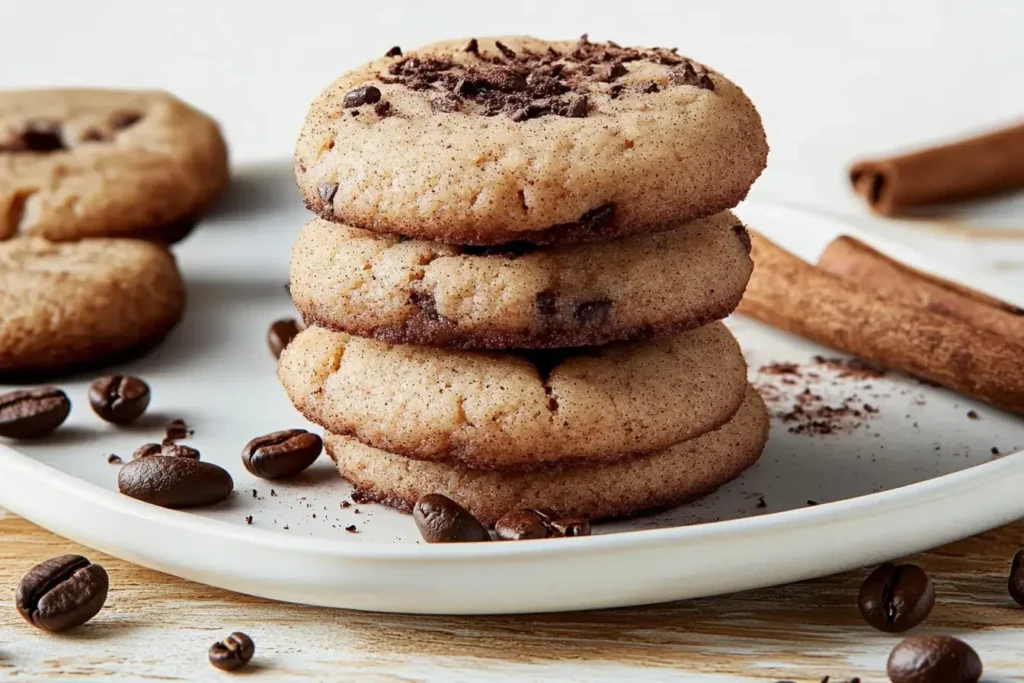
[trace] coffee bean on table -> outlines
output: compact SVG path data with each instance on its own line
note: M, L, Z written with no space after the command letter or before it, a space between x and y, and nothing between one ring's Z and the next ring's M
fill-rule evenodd
M151 394L149 386L142 380L133 376L110 375L96 379L89 387L89 402L95 413L104 420L116 424L128 424L142 415L150 403Z
M892 683L975 683L980 679L982 672L982 663L978 655L969 645L958 639L946 636L909 637L895 646L888 659L887 672Z
M293 319L281 319L272 323L268 330L267 337L268 346L275 358L279 358L280 354L294 338L303 328L297 320Z
M43 436L53 431L65 421L71 409L71 402L63 391L54 387L44 387L35 389L14 391L0 395L0 436L16 439L29 439Z
M310 466L320 456L323 446L321 437L315 434L302 429L294 429L275 432L254 439L247 443L242 452L242 461L247 470L256 476L266 479L280 479L295 476Z
M168 508L184 508L211 505L225 500L233 491L233 480L228 472L215 464L203 462L186 457L164 457L146 456L134 460L123 466L118 473L118 487L121 493L141 501Z
M217 668L226 671L234 671L246 665L254 656L255 648L253 641L248 635L240 632L234 632L222 641L214 643L210 648L208 655L210 663Z
M135 450L132 456L133 460L143 457L154 456L177 457L189 458L195 460L200 460L200 452L196 449L185 445L181 445L170 442L165 444L152 443L148 443L141 446Z
M550 535L547 517L538 511L529 509L521 509L511 511L500 518L495 525L495 531L500 540L526 540L546 538Z
M1008 591L1012 598L1019 604L1024 606L1024 549L1017 552L1013 558L1008 579Z
M423 538L429 543L472 542L491 541L487 528L469 512L456 502L440 494L429 494L420 498L413 507L414 520Z
M886 632L903 632L921 623L928 615L934 606L935 598L934 584L921 567L910 564L897 565L885 563L873 571L862 584L858 598L858 606L865 621L874 628Z
M26 621L46 631L60 632L85 623L98 613L103 606L108 593L109 581L107 574L101 566L93 564L86 558L78 555L62 555L48 560L35 566L23 577L16 590L16 605L18 611Z

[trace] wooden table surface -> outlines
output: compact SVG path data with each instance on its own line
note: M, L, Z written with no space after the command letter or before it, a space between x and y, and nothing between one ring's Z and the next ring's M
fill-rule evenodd
M283 604L199 585L111 558L60 538L12 515L0 517L0 679L47 680L64 676L90 680L223 680L228 675L212 669L206 661L207 646L236 629L252 635L258 654L246 673L276 681L480 681L507 680L552 681L766 680L819 681L826 675L834 682L858 676L863 681L885 681L884 663L898 637L877 633L863 624L856 607L856 593L865 570L787 586L643 608L564 614L493 617L436 617L362 613ZM984 659L987 681L1024 679L1024 613L1006 594L1006 574L1011 557L1024 541L1024 521L911 558L926 569L937 583L937 604L928 620L914 632L955 634L973 645ZM108 570L112 585L105 608L91 623L59 636L42 632L24 623L12 605L15 587L22 574L37 561L68 552L84 554ZM750 557L751 571L757 571L757 557Z

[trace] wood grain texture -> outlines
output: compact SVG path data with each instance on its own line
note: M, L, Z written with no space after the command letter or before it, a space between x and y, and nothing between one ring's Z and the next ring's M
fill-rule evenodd
M629 680L695 680L769 680L818 681L827 674L836 682L856 675L867 681L884 681L884 661L898 638L875 632L862 622L854 602L865 570L792 585L651 607L566 614L495 617L441 617L373 614L282 604L191 583L94 552L53 535L21 519L9 515L0 522L0 678L47 680L69 675L88 680L224 680L206 661L207 646L236 629L254 637L258 654L247 674L277 681L340 680L344 681ZM1005 592L1009 561L1024 539L1024 521L934 551L912 557L934 577L939 598L931 616L915 633L949 633L967 640L980 652L988 681L1024 676L1024 613ZM46 634L25 624L14 609L13 594L19 578L34 562L66 552L82 553L107 568L112 588L105 609L89 624L63 635ZM757 571L757 558L751 558L751 571Z

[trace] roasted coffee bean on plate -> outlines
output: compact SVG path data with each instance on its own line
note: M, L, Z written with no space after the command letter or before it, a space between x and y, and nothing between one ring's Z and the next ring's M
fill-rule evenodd
M296 319L281 319L272 323L268 330L267 337L267 341L271 352L275 358L279 358L281 353L300 331L304 328Z
M63 555L38 564L26 573L17 587L15 600L18 611L25 620L41 629L53 632L60 632L85 623L98 613L105 603L109 586L109 580L106 572L101 566L93 564L86 558L78 555Z
M13 391L0 395L0 436L16 439L28 439L41 437L52 432L64 422L70 412L71 404L66 394L60 389L53 387L43 387L34 389Z
M116 424L128 424L142 415L150 404L151 394L149 386L142 380L133 376L110 375L96 379L90 386L88 395L90 404L96 414L104 420Z
M485 526L468 511L456 502L440 494L429 494L420 498L413 507L414 520L423 538L429 543L474 542L491 541L490 535Z
M1013 559L1008 579L1008 590L1011 597L1020 605L1024 606L1024 549L1017 551Z
M498 520L495 526L495 530L499 539L506 540L527 540L544 538L582 536L590 535L590 525L587 520L580 518L554 518L542 511L530 509L521 509L511 511Z
M254 657L255 647L253 641L248 635L240 632L234 632L222 641L214 643L209 650L208 657L211 664L219 669L227 671L234 671L246 665Z
M184 508L211 505L225 500L233 491L233 480L228 472L215 464L203 462L186 457L166 457L146 456L134 460L123 466L118 473L118 487L121 493L141 501L168 508Z
M907 638L896 645L890 654L887 665L887 673L892 683L976 683L982 675L982 663L978 655L969 645L958 639L946 636L923 636Z
M935 604L935 593L934 584L921 567L911 564L896 565L887 562L873 571L864 581L859 591L858 606L865 621L874 628L886 632L903 632L920 624L929 614Z
M151 456L182 457L196 460L200 460L200 453L197 449L184 445L177 444L171 442L163 444L153 443L148 443L141 446L135 450L132 456L133 460L138 458Z
M315 434L302 429L293 429L275 432L253 439L247 443L242 452L242 461L247 470L254 475L266 479L280 479L295 476L310 466L320 456L323 446L321 437Z

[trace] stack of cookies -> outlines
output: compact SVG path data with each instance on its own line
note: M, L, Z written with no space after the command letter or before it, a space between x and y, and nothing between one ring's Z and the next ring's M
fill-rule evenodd
M296 408L327 430L327 450L361 497L408 510L424 494L440 493L459 502L487 525L513 509L530 508L592 519L616 518L674 505L709 492L738 475L759 457L769 430L764 404L747 383L746 366L737 342L721 322L738 304L752 270L747 232L728 210L742 200L766 163L767 147L758 113L737 85L670 48L634 49L584 38L575 42L547 42L523 37L442 42L407 54L394 47L387 55L341 77L313 102L296 148L296 176L307 205L318 216L304 228L293 250L290 275L291 296L309 326L280 355L279 376Z

